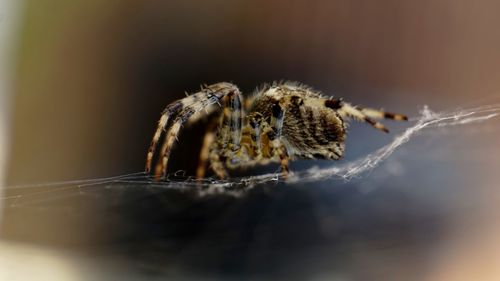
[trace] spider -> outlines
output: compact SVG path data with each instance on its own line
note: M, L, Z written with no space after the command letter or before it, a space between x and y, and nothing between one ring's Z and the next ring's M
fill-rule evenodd
M198 121L206 116L215 116L210 122L203 140L198 168L196 172L197 178L204 178L207 160L216 175L222 179L228 176L227 170L272 162L280 162L281 174L285 179L289 172L289 160L298 159L320 159L337 160L343 157L345 146L347 118L367 123L375 128L388 133L388 128L373 119L408 120L406 116L358 106L354 106L340 99L324 96L319 92L303 84L295 82L276 82L259 87L252 96L244 100L237 86L231 83L223 82L201 87L200 91L169 104L163 112L159 121L148 151L145 170L149 174L160 137L165 132L164 140L154 173L158 179L166 176L169 157L174 143L184 123L190 124Z

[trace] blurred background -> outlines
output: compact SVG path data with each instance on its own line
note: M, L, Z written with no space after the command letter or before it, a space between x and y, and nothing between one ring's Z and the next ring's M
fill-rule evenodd
M500 22L498 1L433 0L415 1L165 1L1 0L0 11L0 157L3 187L78 179L97 178L142 171L147 148L161 111L167 104L199 89L199 84L232 81L248 96L260 83L283 79L303 82L329 95L340 96L351 102L417 116L423 105L429 105L433 111L500 103ZM41 276L57 276L62 280L110 280L110 276L140 280L171 278L206 279L284 278L302 280L498 280L500 273L496 265L500 261L498 211L500 196L498 166L500 132L497 119L483 124L427 131L400 150L383 165L362 178L348 182L326 181L313 184L260 186L244 198L216 197L199 199L185 193L137 187L94 187L92 191L69 189L69 194L29 188L28 193L42 194L28 204L18 205L3 199L2 240L0 247L0 276L8 280L40 280ZM351 125L345 162L356 159L384 145L408 125L386 121L393 134L385 136L363 124ZM184 131L172 156L171 171L182 170L194 174L204 123ZM292 163L292 170L312 166L310 161ZM6 198L18 190L4 188ZM336 163L312 161L319 165L332 165Z

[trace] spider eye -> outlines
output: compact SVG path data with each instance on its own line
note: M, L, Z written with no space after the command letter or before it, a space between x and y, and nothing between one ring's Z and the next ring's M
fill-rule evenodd
M239 164L240 163L240 159L238 158L234 158L230 159L230 164L235 165Z

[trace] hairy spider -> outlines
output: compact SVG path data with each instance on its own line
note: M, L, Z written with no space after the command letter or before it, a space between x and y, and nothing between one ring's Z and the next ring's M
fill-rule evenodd
M204 137L197 174L198 179L204 177L207 160L217 176L221 178L227 177L227 169L252 166L256 164L266 164L270 162L280 162L282 174L285 178L289 171L289 159L323 159L338 160L343 156L346 136L346 117L365 122L382 131L388 132L384 125L373 120L384 118L396 120L407 120L406 116L368 108L353 106L343 100L325 96L309 87L299 83L287 82L268 84L258 88L254 94L245 101L236 85L224 82L202 87L200 91L168 105L162 114L147 154L146 172L150 172L156 148L162 132L166 132L155 172L156 177L166 176L167 165L172 148L183 124L196 122L205 116L215 115Z

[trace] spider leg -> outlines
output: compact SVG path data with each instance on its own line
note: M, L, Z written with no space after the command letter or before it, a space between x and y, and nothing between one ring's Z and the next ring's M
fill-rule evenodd
M156 166L155 173L156 178L159 179L161 174L162 177L166 176L166 172L168 160L170 155L173 144L177 137L181 128L183 123L193 114L193 110L188 110L183 112L173 121L173 125L170 128L167 133L162 147L160 151L161 159Z
M262 119L262 115L259 113L254 113L248 117L249 123L251 130L249 131L250 141L251 139L249 148L254 158L260 158L262 149L261 140L260 142L261 136L261 130L260 126Z
M285 146L281 139L278 139L272 142L272 152L273 156L277 156L280 160L281 170L283 178L287 178L290 172L289 167L289 155Z
M289 168L289 155L285 145L284 144L281 138L277 138L275 139L270 141L269 146L270 144L270 151L271 157L275 159L279 159L280 163L282 177L286 179L287 178L290 171ZM267 134L268 138L270 137L270 134ZM272 131L267 131L267 133L271 132Z
M150 172L153 158L157 145L163 131L164 131L169 119L174 115L178 113L183 107L182 102L178 101L167 106L165 110L164 110L158 123L158 125L148 150L145 170L147 174Z
M217 142L213 142L209 150L209 155L208 157L210 162L210 166L211 168L220 179L225 179L228 175L226 169L223 162L224 158L225 157L221 156L221 152L219 148L218 147Z
M376 119L390 119L398 121L407 121L408 117L404 115L384 111L371 108L365 108L360 106L356 106L356 108L360 110L363 114L369 117Z
M218 142L221 148L227 151L237 151L240 147L241 136L242 116L242 105L241 103L242 99L241 94L237 93L233 93L228 95L224 97L224 102L223 113L220 127L218 133Z
M279 103L275 103L272 107L272 115L270 125L264 119L261 124L263 133L269 141L269 152L272 158L279 159L280 163L282 176L286 179L289 173L289 155L286 147L282 140L281 135L282 131L285 112L282 107Z
M235 155L240 152L241 145L242 125L242 119L243 113L241 92L234 92L225 96L223 100L223 112L221 117L220 126L217 132L217 139L210 148L209 156L211 167L220 178L225 178L227 175L226 169L223 163L228 160L235 162L239 162Z
M240 167L247 167L252 166L258 163L262 163L263 159L268 159L263 157L262 156L262 149L261 151L262 144L260 140L261 138L261 127L260 129L262 114L254 112L245 117L244 125L241 130L241 135L240 148L236 151L225 151L230 153L225 154L225 167L228 169L234 169Z
M368 115L363 112L357 108L347 103L340 100L325 100L325 106L326 106L335 110L342 116L345 117L345 116L350 117L356 120L361 122L365 122L369 124L375 128L387 133L390 131L383 125L379 122L375 121Z
M209 157L210 148L215 139L217 124L218 126L218 120L217 118L213 118L208 125L203 141L202 147L200 153L198 166L196 172L196 176L199 180L205 176L206 168L207 161Z
M217 103L227 95L234 92L239 93L238 88L232 84L223 82L204 87L198 92L179 101L171 103L163 113L149 149L146 165L146 172L150 171L152 159L157 145L158 140L167 127L168 121L172 115L177 114L171 125L166 132L165 139L160 153L161 155L161 160L156 167L155 176L164 175L165 177L168 160L173 144L176 139L183 124L191 118L192 116L211 105Z
M220 105L216 102L208 105L202 110L197 112L190 117L185 124L187 125L185 126L190 126L198 122L202 119L207 117L208 116L218 115L219 113L216 114L214 113L220 109Z

